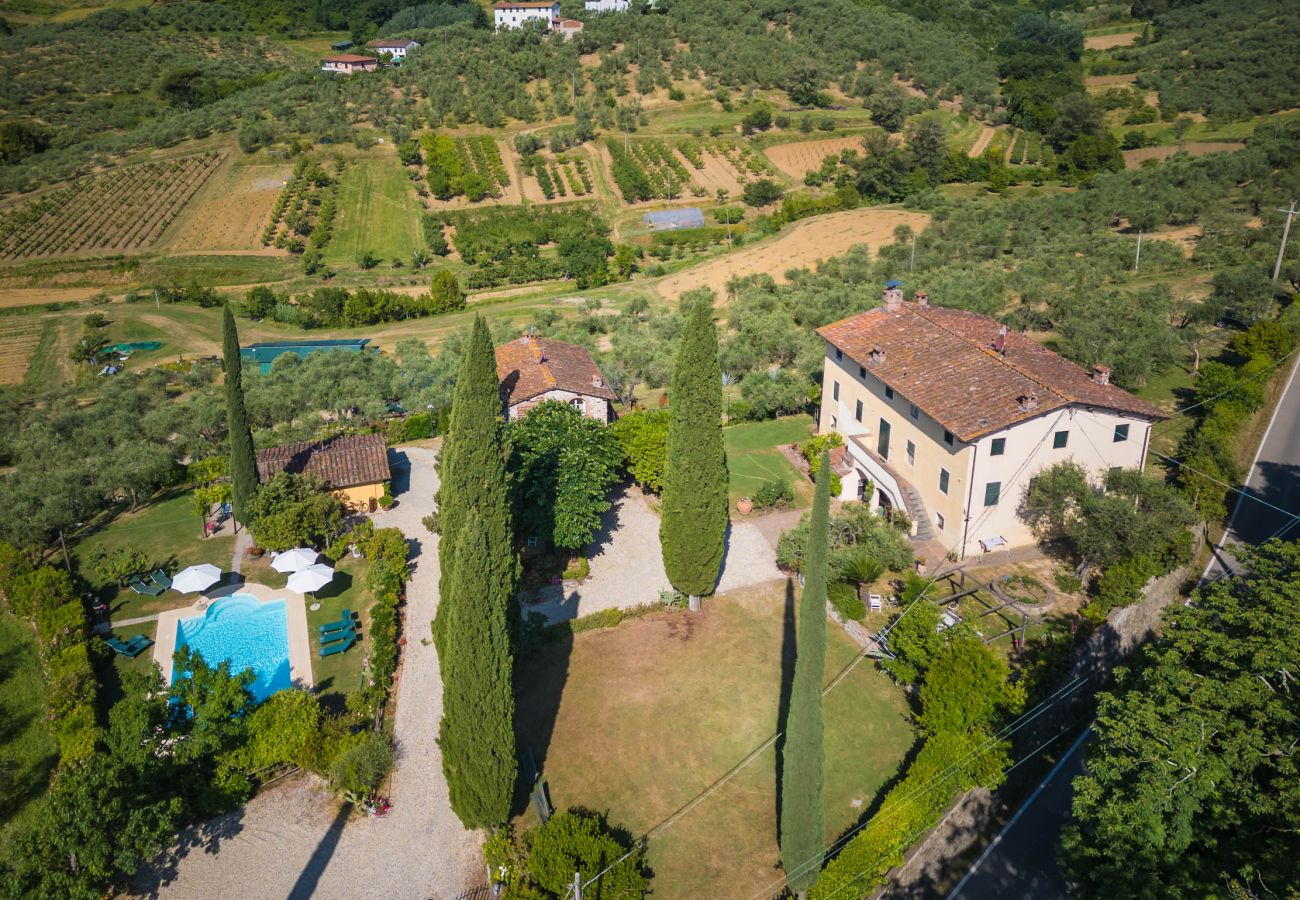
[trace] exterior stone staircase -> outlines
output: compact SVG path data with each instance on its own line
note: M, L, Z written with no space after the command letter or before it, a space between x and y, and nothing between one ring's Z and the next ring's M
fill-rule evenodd
M907 512L913 523L915 530L912 538L919 543L931 542L935 539L932 522L919 493L911 484L899 482L906 500Z

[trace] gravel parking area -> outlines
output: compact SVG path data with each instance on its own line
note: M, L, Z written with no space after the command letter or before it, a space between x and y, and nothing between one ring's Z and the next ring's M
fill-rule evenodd
M382 819L348 818L346 810L340 810L319 778L305 775L262 792L241 810L188 831L159 864L134 884L136 896L179 898L347 898L398 898L450 900L484 879L480 850L482 835L464 830L450 807L436 739L442 708L442 687L430 629L438 597L437 539L419 522L432 508L437 482L433 449L405 448L394 457L395 508L375 516L376 525L399 527L412 543L416 569L407 589L406 642L397 690L395 729L397 760L388 792L394 808Z
M541 612L552 622L564 621L608 608L629 608L656 601L661 591L671 588L661 558L658 532L660 518L640 490L634 487L619 496L604 518L604 527L590 558L590 575L582 584L570 583L544 588L537 602L524 605L524 613ZM784 578L775 563L774 549L758 526L750 522L732 522L717 594Z

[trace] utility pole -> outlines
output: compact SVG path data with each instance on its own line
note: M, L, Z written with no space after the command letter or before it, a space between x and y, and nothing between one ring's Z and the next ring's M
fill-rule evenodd
M582 900L582 891L583 887L582 882L581 872L575 872L573 886L573 896L574 900Z
M1276 282L1278 280L1288 238L1292 218L1296 213L1296 201L1292 200L1289 209L1277 208L1277 211L1286 213L1287 217L1285 223L1282 237L1272 276L1272 281Z
M1142 240L1142 231L1139 229L1137 240L1137 244L1135 256L1134 272L1138 272L1140 261L1140 256Z
M909 274L914 270L914 266L916 250L916 234L913 232L911 240L911 252L909 266Z

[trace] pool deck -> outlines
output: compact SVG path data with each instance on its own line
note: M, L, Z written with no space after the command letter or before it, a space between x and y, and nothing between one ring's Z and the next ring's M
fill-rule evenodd
M153 657L162 670L165 685L171 685L178 620L203 615L213 601L236 594L246 594L263 603L282 599L285 604L290 677L293 687L314 689L305 596L286 590L275 590L254 582L222 586L200 597L192 606L160 612L153 650Z

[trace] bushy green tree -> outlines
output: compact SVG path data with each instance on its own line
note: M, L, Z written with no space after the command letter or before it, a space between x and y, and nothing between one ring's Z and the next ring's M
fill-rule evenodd
M449 269L438 269L434 274L431 280L430 299L435 310L440 312L460 309L464 309L466 300L465 294L456 277Z
M1005 691L1008 672L1006 664L973 634L961 633L948 642L930 661L920 690L921 714L918 722L926 733L988 731L1007 702Z
M636 900L648 895L650 882L645 871L644 855L640 848L630 853L632 842L626 835L615 830L599 815L581 809L567 809L553 816L546 824L527 833L525 839L528 849L525 865L527 882L546 892L543 896L560 898L570 894L575 872L581 873L584 883L601 875L584 888L582 897L597 900Z
M674 368L670 392L672 412L667 441L660 536L666 573L675 589L693 597L712 594L722 561L727 520L728 475L722 433L722 388L717 339L709 296L693 302Z
M226 306L223 318L223 360L224 364L228 439L229 443L232 502L235 517L242 522L248 518L250 505L257 490L259 479L253 441L246 408L242 380L242 366L238 336L232 310Z
M343 504L319 476L311 474L292 474L281 472L269 479L259 490L248 507L248 523L259 545L267 549L282 550L303 546L323 547L330 543L342 528L344 516Z
M444 688L444 707L438 739L453 810L467 828L499 826L508 820L516 773L510 610L514 602L514 579L493 571L488 531L477 509L471 508L458 528L455 561L447 587L448 612L439 611L440 620L446 616L440 649Z
M1062 839L1062 863L1084 897L1249 896L1261 890L1283 896L1300 890L1295 836L1300 829L1300 772L1295 763L1296 727L1300 709L1293 673L1300 671L1300 543L1275 541L1242 553L1243 575L1201 588L1190 603L1168 606L1160 640L1149 644L1132 664L1115 670L1116 687L1100 697L1094 744L1087 750L1087 774L1075 780L1074 816Z
M611 428L619 442L625 458L628 472L634 480L644 488L654 493L662 492L670 415L669 410L641 410L615 420Z
M804 569L804 585L798 620L795 667L782 754L782 801L780 825L780 848L789 886L802 893L816 881L824 849L825 817L823 799L825 750L822 690L825 670L830 465L828 451L823 451L822 464L814 493L809 544Z

